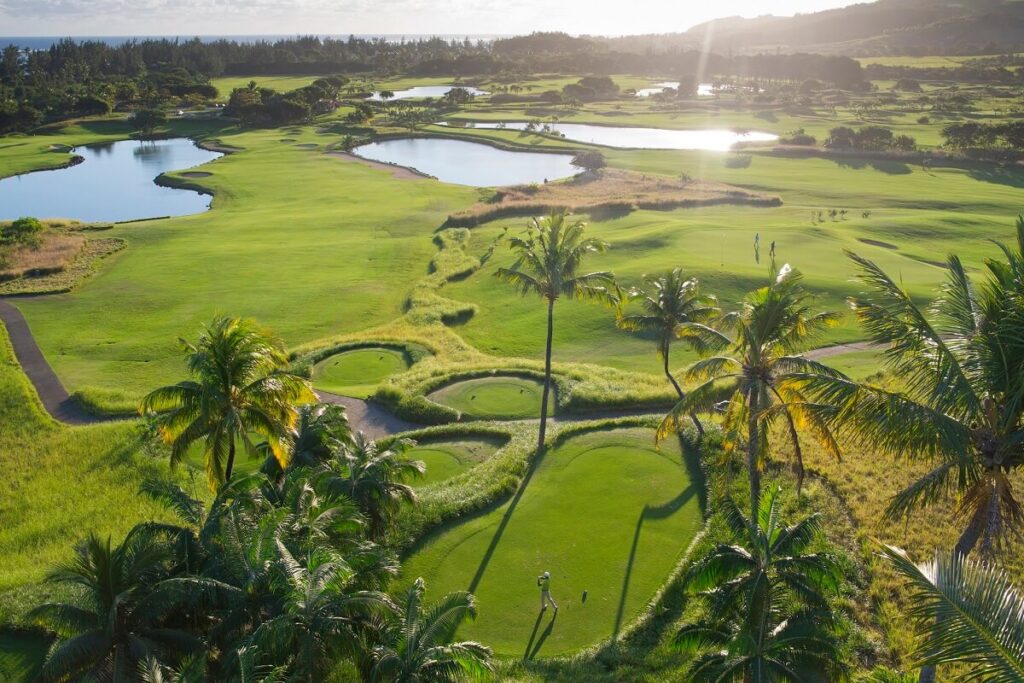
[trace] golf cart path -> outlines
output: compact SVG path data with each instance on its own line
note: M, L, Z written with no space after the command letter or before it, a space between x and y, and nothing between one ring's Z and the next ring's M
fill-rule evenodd
M344 406L349 422L354 430L361 431L367 436L375 440L391 435L424 427L425 425L414 424L399 418L379 404L361 399L334 394L318 390L317 395L321 402Z
M806 352L802 355L808 359L813 360L818 360L846 353L859 351L882 350L884 346L865 341L861 341L817 348Z
M80 425L96 423L104 420L85 411L72 399L39 348L24 317L19 309L4 300L0 300L0 319L5 324L17 360L35 388L47 412L56 420L71 425Z
M87 425L124 418L101 417L90 414L73 401L38 346L24 317L18 309L8 301L0 299L0 318L6 326L15 355L25 373L35 388L46 410L54 419L69 425ZM324 402L344 406L352 428L363 432L370 438L377 439L427 426L409 422L395 415L379 404L361 399L318 391L318 398ZM637 408L552 417L550 421L556 424L623 417L632 417L664 414L663 409ZM854 351L871 350L879 347L869 342L855 342L819 348L806 352L805 357L816 360ZM539 422L538 417L516 422Z

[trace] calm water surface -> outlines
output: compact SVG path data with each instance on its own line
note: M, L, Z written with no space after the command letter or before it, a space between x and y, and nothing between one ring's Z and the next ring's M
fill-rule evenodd
M652 149L663 149L727 151L734 145L745 142L769 142L777 140L778 136L768 133L754 131L742 132L725 129L675 130L652 128L607 126L567 123L545 123L552 131L563 134L567 139L613 147ZM463 127L494 129L525 130L528 124L524 122L478 122L466 123Z
M573 175L581 170L571 164L572 155L547 153L515 152L498 149L485 144L438 138L408 138L382 141L356 147L352 152L365 158L410 167L449 183L481 187L524 184L561 178Z
M0 219L12 219L24 216L43 218L69 218L88 222L99 221L120 221L198 213L208 209L212 197L189 190L162 187L155 184L154 179L163 172L187 169L218 158L222 154L198 148L191 140L179 138L159 141L139 141L131 140L78 147L73 152L85 159L82 163L65 169L35 172L0 180Z
M438 86L417 86L408 89L391 91L395 94L390 100L395 100L419 98L440 98L453 88L460 87L466 90L470 93L476 96L487 95L487 92L471 86L443 85ZM369 99L381 102L380 91L376 91Z

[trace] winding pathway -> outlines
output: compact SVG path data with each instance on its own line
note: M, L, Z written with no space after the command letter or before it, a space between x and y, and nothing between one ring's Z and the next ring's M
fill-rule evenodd
M0 318L6 326L15 355L22 368L34 386L47 412L58 421L73 425L80 425L100 422L105 420L84 410L71 398L38 346L25 319L20 310L6 301L0 299Z
M69 425L93 424L119 418L98 417L84 410L71 398L38 346L24 317L18 309L7 301L0 299L0 318L6 326L17 359L38 393L47 412L55 419ZM365 400L319 391L318 396L321 401L343 406L353 427L374 439L420 428L424 426L403 420L378 404ZM630 417L661 414L661 411L644 408L637 408L586 414L552 417L551 421L557 423L569 423L603 418ZM805 353L806 357L816 360L850 352L881 348L869 342L853 342L814 349Z

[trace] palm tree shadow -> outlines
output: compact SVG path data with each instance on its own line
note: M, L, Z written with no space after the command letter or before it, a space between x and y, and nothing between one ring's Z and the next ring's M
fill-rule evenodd
M683 455L683 463L690 477L691 484L675 498L659 506L645 505L638 517L622 587L613 630L613 638L617 637L621 628L630 581L642 528L645 520L665 519L675 513L696 495L703 513L707 508L707 495L706 476L700 460L699 448L680 436L679 440Z
M536 657L543 644L553 631L554 625L559 611L554 610L550 621L534 645L532 651L529 651L529 645L528 648L529 654L527 659L532 660ZM543 612L538 615L538 624L540 622ZM534 632L536 632L536 624L535 626Z
M534 474L547 452L547 447L542 452L538 453L531 462L524 477L501 519L489 545L483 556L467 590L472 593L476 592L490 561L500 542L501 538Z

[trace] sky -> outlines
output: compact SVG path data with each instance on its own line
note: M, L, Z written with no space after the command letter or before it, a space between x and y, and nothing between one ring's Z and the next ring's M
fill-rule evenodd
M459 35L520 34L540 30L560 30L575 34L610 35L678 32L710 19L729 16L790 15L852 4L853 0L632 0L0 0L0 36L52 36L317 34L454 34Z

